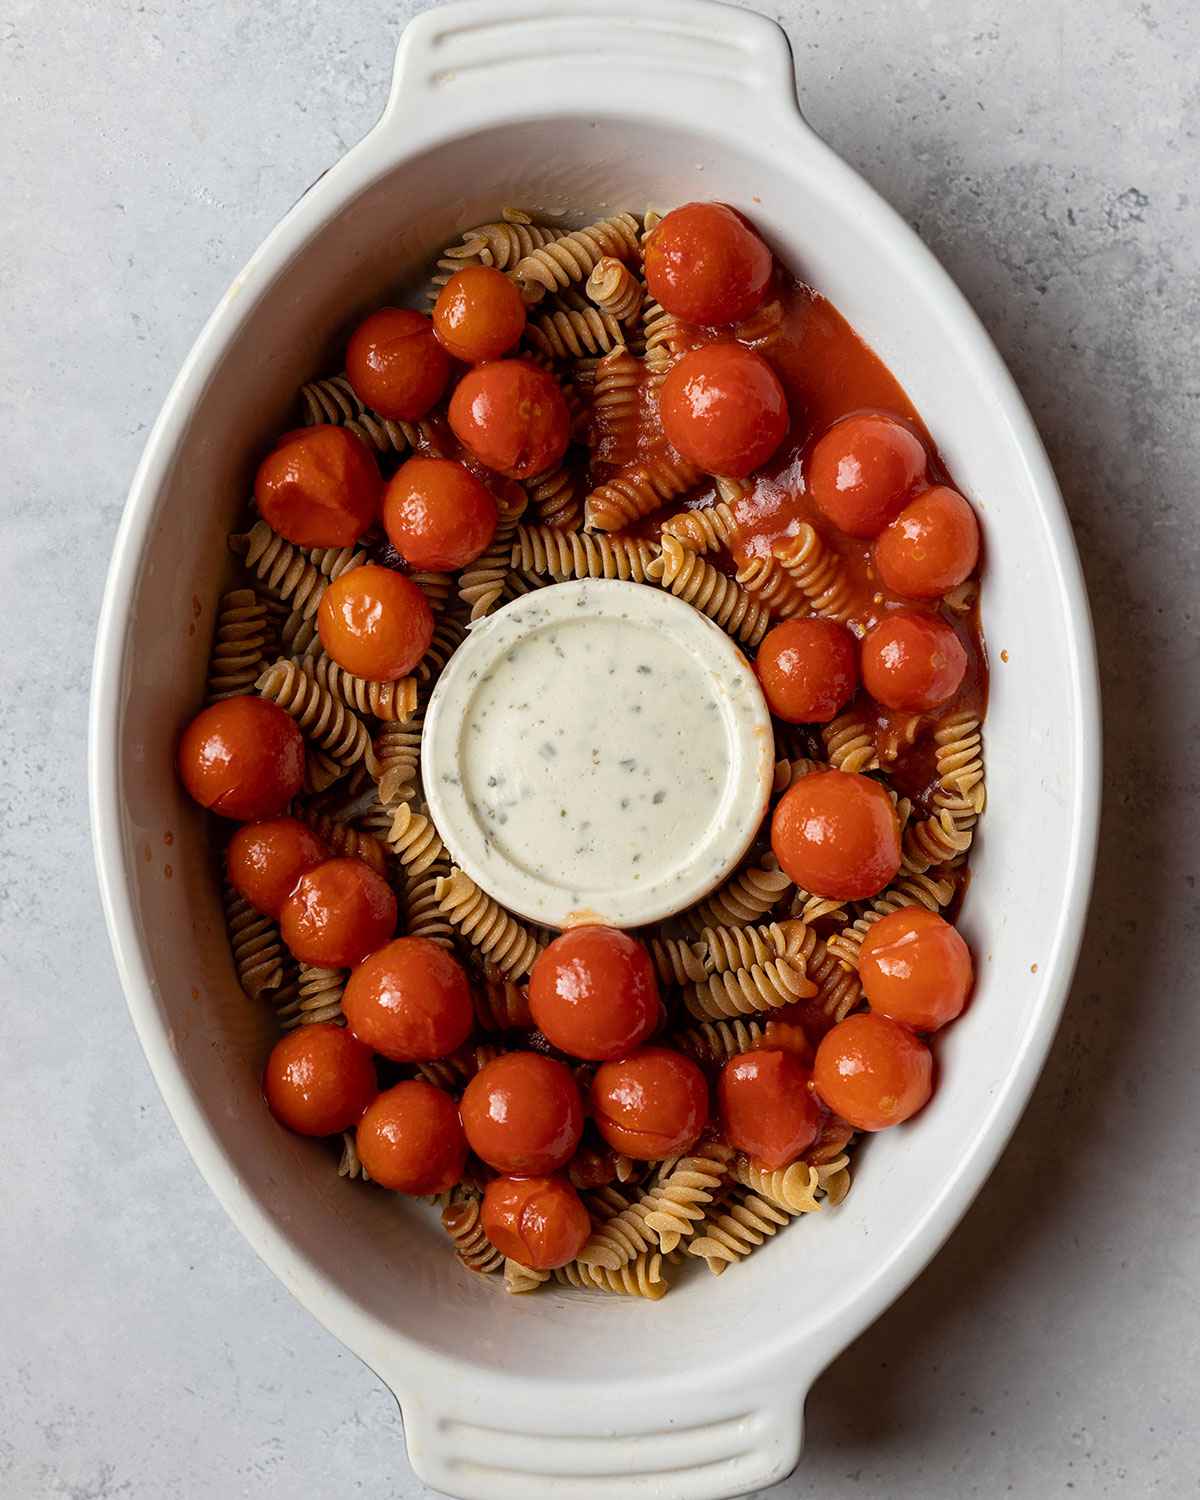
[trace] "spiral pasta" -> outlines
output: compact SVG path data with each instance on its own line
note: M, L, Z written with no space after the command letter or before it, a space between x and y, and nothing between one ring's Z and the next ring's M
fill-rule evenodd
M614 317L592 306L584 310L552 309L527 324L525 337L534 349L556 360L606 354L624 343L624 335L620 325Z
M552 292L586 280L598 261L605 256L626 260L636 255L639 249L637 220L629 213L621 213L574 232L534 250L519 261L513 271L514 278L527 296Z
M799 757L794 759L781 759L776 762L774 773L772 790L775 797L780 795L802 777L829 768L827 764L807 757Z
M387 875L387 856L385 848L372 833L336 820L330 815L305 806L298 806L294 812L329 845L335 856L361 858L383 877Z
M540 949L534 935L490 897L480 890L464 872L455 867L448 878L440 878L434 891L440 908L471 944L481 950L489 962L513 979L521 978L531 969Z
M624 346L619 346L601 360L597 370L591 402L589 444L596 460L623 466L635 461L638 441L643 370L641 362Z
M312 745L343 766L350 766L361 760L374 775L375 758L366 728L360 719L327 689L319 684L310 671L293 660L282 659L269 666L260 676L256 685L259 694L275 703L291 715Z
M403 802L396 808L387 837L387 844L405 870L416 876L431 868L444 852L444 844L431 819L423 813L416 812L409 802Z
M456 1254L464 1266L478 1274L491 1274L503 1270L505 1258L488 1240L480 1221L480 1209L478 1201L473 1197L453 1201L442 1210L441 1223L453 1242Z
M296 997L291 1005L277 1011L280 1027L284 1032L303 1025L339 1020L342 1016L342 998L347 977L346 971L301 964L299 972Z
M669 938L654 937L649 939L647 945L660 981L667 985L683 985L701 982L707 977L709 970L704 944Z
M206 704L251 693L263 664L269 633L267 608L254 589L236 589L224 595L220 604L208 669Z
M652 1194L652 1204L645 1220L646 1227L657 1234L661 1251L668 1254L683 1240L691 1237L704 1216L715 1195L726 1181L733 1149L723 1142L714 1140L695 1146L692 1155L679 1158L665 1168Z
M325 791L346 774L346 767L323 752L308 744L305 750L305 763L303 789L306 795L318 795Z
M749 646L758 646L770 623L770 616L766 608L700 556L684 547L676 538L663 536L661 555L647 568L648 576L657 579L675 595L705 613L728 633Z
M567 231L535 222L531 215L520 209L504 208L500 220L479 225L465 231L460 242L446 249L442 254L454 262L465 262L476 256L487 258L483 262L503 271L512 268L524 257L564 236Z
M676 1032L672 1038L672 1043L687 1053L703 1066L718 1067L740 1053L756 1048L766 1035L762 1020L734 1018L703 1022Z
M845 623L850 617L853 607L853 597L840 558L826 547L811 525L802 522L795 536L774 545L774 557L807 599L813 613Z
M653 1210L655 1200L651 1192L630 1203L624 1204L614 1213L605 1212L602 1217L594 1214L594 1230L577 1257L577 1265L615 1270L657 1245L657 1235L646 1226L646 1218ZM589 1196L589 1208L597 1195Z
M327 586L327 580L301 550L284 540L265 521L257 521L248 533L234 535L229 538L229 546L241 559L246 568L254 573L277 599L289 603L306 618L314 617Z
M827 724L821 726L820 733L830 765L835 769L845 772L864 772L879 769L879 763L874 732L867 720L851 708Z
M816 994L816 985L806 977L803 969L780 957L747 967L714 974L709 979L684 989L684 1003L689 1013L699 1020L711 1020L755 1013L788 1005Z
M847 926L827 940L827 951L847 968L856 969L862 944L870 927L884 916L906 907L919 905L936 912L953 898L958 883L952 878L939 879L929 874L916 875L903 875L871 902L867 911Z
M685 926L698 935L707 927L744 927L756 922L776 905L791 885L791 881L779 868L773 856L766 856L760 865L751 865L738 872L701 904L687 912L683 919Z
M704 928L700 935L701 945L705 951L710 969L719 973L764 963L777 958L802 961L807 934L803 923L792 919L760 926L724 926Z
M736 583L762 602L774 619L802 618L811 614L812 610L805 595L794 581L772 557L752 559L736 573Z
M414 572L408 575L411 581L421 589L436 616L446 609L455 590L455 580L451 574L439 572Z
M703 553L718 551L731 545L739 531L738 523L729 504L722 500L704 508L682 512L664 522L661 535L672 537L694 552Z
M615 1270L572 1262L554 1272L555 1279L561 1283L587 1291L597 1290L614 1294L660 1300L670 1288L662 1272L662 1255L656 1251L647 1251Z
M414 676L387 682L359 678L348 672L322 651L310 656L293 656L294 663L348 708L361 715L371 716L384 721L402 723L412 718L417 709L417 685Z
M486 617L501 599L510 568L510 556L516 527L528 504L526 494L522 490L517 498L507 497L497 502L498 520L493 540L485 552L461 571L458 580L458 596L469 609L471 621Z
M512 568L538 573L546 573L557 579L609 578L645 582L648 571L657 554L653 544L645 541L585 533L559 531L555 528L518 526L511 554Z
M462 624L452 619L441 619L436 622L430 646L415 669L415 675L419 683L428 683L442 672L453 654L467 635Z
M517 984L500 973L485 972L482 984L474 989L473 998L476 1020L482 1029L489 1032L506 1032L532 1029L533 1021L529 1005L528 988Z
M284 950L277 925L272 919L258 912L226 880L223 890L224 916L234 965L242 989L252 999L257 999L281 988L284 978Z
M401 454L416 448L439 453L441 445L434 428L427 422L412 423L385 418L364 405L354 392L345 374L311 382L300 388L305 425L332 424L346 427L371 448L381 454Z
M455 938L455 928L441 908L438 897L438 884L449 876L451 868L448 856L443 854L434 861L427 870L416 876L409 869L403 872L402 886L405 927L408 935L425 938L445 947L453 947Z
M632 323L638 320L643 300L643 289L638 279L621 260L605 255L596 262L589 275L585 287L586 295L605 313L623 323Z
M944 809L931 816L909 823L904 830L902 849L902 872L921 875L934 866L942 864L963 854L971 847L974 832L970 826L960 827L951 811Z
M525 1294L538 1290L550 1277L550 1272L527 1267L507 1257L504 1263L504 1288L507 1293L516 1295Z
M526 486L530 501L540 524L565 530L573 530L581 524L583 516L577 475L563 463L529 480Z
M379 799L384 806L391 806L399 802L407 802L415 795L419 780L419 768L423 715L419 712L403 723L384 723L377 732L372 747L374 760L373 773L378 781Z
M794 1217L792 1213L746 1189L739 1187L724 1206L717 1209L706 1218L699 1233L691 1240L687 1248L688 1255L705 1259L709 1270L715 1274L722 1274L729 1265L742 1259L774 1235Z
M785 1168L770 1170L759 1166L746 1157L738 1155L732 1163L731 1174L735 1181L761 1198L777 1205L791 1215L818 1212L821 1206L817 1196L819 1181L817 1168L804 1161L797 1161Z
M584 508L585 525L590 529L609 532L624 529L689 489L701 478L699 471L683 459L670 455L661 456L627 465L609 480L591 490L586 498Z
M977 717L969 713L959 713L951 716L939 723L934 731L938 788L934 795L934 803L953 811L958 807L977 816L983 812L986 799L980 725Z
M354 1130L347 1130L342 1133L342 1146L338 1168L339 1177L366 1182L372 1181L358 1154Z

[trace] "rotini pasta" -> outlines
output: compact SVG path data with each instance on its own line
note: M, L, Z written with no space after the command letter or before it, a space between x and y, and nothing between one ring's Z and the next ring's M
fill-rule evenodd
M439 907L470 943L481 950L489 962L511 978L517 979L528 973L540 950L536 939L525 927L477 887L474 882L459 869L453 868L448 878L439 879L435 892Z
M527 989L498 973L485 972L482 983L474 989L473 999L477 1022L482 1029L489 1032L519 1031L532 1029L533 1021L530 1009Z
M518 262L513 273L518 284L526 294L539 295L560 290L574 283L584 282L599 260L606 256L622 260L632 259L639 252L638 221L629 213L622 213L568 234L531 252Z
M612 578L644 582L657 554L655 547L649 542L605 535L562 531L549 527L518 526L510 560L512 568L527 572L546 573L556 580L571 578Z
M805 757L800 757L793 759L782 759L776 762L773 784L773 795L778 796L804 776L828 768L827 764Z
M821 737L830 765L835 769L845 772L864 772L879 769L879 764L874 731L866 719L851 709L821 727Z
M802 969L782 957L744 968L717 973L701 983L684 988L684 1003L689 1013L699 1020L711 1020L755 1013L788 1005L816 994L816 985L806 977Z
M738 1155L732 1163L731 1174L735 1181L759 1197L777 1205L792 1216L820 1211L817 1193L819 1184L818 1169L805 1161L798 1161L782 1169L770 1170L760 1167L746 1157Z
M585 288L587 296L604 312L622 323L632 323L638 320L643 300L643 289L638 279L621 260L606 256L597 261L588 277Z
M524 1294L538 1290L549 1279L550 1273L546 1271L536 1270L523 1266L519 1262L506 1258L504 1262L504 1288L508 1294Z
M869 907L860 917L827 940L827 949L844 967L856 969L861 945L870 927L884 916L908 906L919 905L936 912L953 898L957 885L953 878L938 879L928 874L916 875L903 875L870 903Z
M380 841L370 832L336 820L329 814L316 811L304 804L295 809L297 815L325 840L335 855L342 857L355 857L363 859L380 875L387 875L387 853Z
M807 600L813 613L845 623L850 617L853 609L853 595L840 560L822 541L810 524L801 523L795 536L774 546L775 558Z
M641 362L622 344L601 360L597 370L591 401L589 443L596 460L620 466L628 465L636 460L639 431L643 368Z
M348 708L358 714L390 722L405 723L414 716L417 706L417 686L415 677L407 677L388 682L372 681L353 676L322 651L310 656L293 657L295 664Z
M528 323L525 337L535 350L557 360L605 354L624 343L623 331L615 318L593 307L582 310L552 309Z
M758 645L770 624L769 612L734 582L719 572L698 554L684 547L676 538L663 536L661 553L647 569L648 576L658 580L673 593L706 614L736 639L750 646Z
M473 1197L453 1201L442 1210L441 1219L444 1228L454 1244L455 1251L461 1263L469 1269L480 1274L491 1274L503 1270L505 1258L488 1240L480 1222L480 1209L478 1201Z
M339 1020L342 1016L342 999L347 975L344 971L301 964L294 1003L278 1013L281 1029L290 1030L297 1026Z
M441 444L435 429L426 422L412 423L385 418L367 408L358 398L345 374L308 383L300 390L305 425L330 424L344 426L377 452L383 454L403 454L412 448L440 454Z
M738 872L707 899L684 916L684 924L698 936L707 927L744 927L756 922L776 906L791 885L789 878L780 870L774 858L769 856L757 865L752 865Z
M764 1023L759 1020L735 1017L716 1021L708 1021L673 1033L673 1043L691 1056L703 1066L719 1067L734 1056L757 1047L765 1036Z
M578 478L567 466L561 464L528 481L527 488L530 502L540 524L564 530L574 530L582 523L583 513Z
M418 713L403 723L384 723L378 731L372 745L374 762L373 773L378 781L380 802L386 806L391 806L399 802L407 802L415 795L419 781L419 763L423 715Z
M404 870L402 890L405 924L408 935L422 937L446 947L453 947L455 938L455 928L441 908L438 896L438 884L449 876L451 867L448 856L442 854L422 873L416 876L409 870Z
M584 504L585 525L591 530L611 532L626 528L642 517L650 514L668 501L684 493L698 481L700 472L681 458L666 455L627 465L609 480L591 490Z
M803 924L793 919L760 926L730 926L706 927L699 936L711 970L718 972L740 969L779 958L803 962L807 933Z
M444 845L431 819L423 813L416 812L409 802L403 802L396 808L387 837L388 846L406 871L417 877L430 869L444 853Z
M584 1265L576 1260L554 1272L555 1279L561 1283L587 1291L597 1290L614 1294L660 1300L670 1288L662 1272L663 1256L656 1251L647 1251L616 1269Z
M703 1221L708 1206L727 1179L733 1150L723 1142L714 1140L698 1145L690 1156L681 1157L664 1169L652 1194L653 1201L645 1220L646 1227L657 1234L661 1251L665 1254L693 1235L698 1224Z
M736 580L741 587L761 601L774 619L789 619L805 617L812 613L808 600L800 588L772 557L753 559L737 571Z
M241 987L251 999L257 999L281 988L284 978L284 952L277 925L272 919L257 912L227 881L224 887L224 913L233 961Z
M485 553L461 571L458 581L458 595L463 604L469 608L471 621L483 618L501 601L510 568L510 556L517 525L529 502L522 490L515 499L510 497L497 501L498 521L493 541Z
M363 722L312 675L309 669L293 660L279 660L265 670L255 684L260 695L277 704L291 715L312 745L343 766L350 766L361 761L372 771L375 761L369 736Z
M431 643L425 655L414 670L418 683L428 683L438 676L444 669L450 658L465 638L466 632L462 624L455 620L443 618L436 623Z
M237 589L226 594L221 601L209 662L206 701L210 703L253 692L255 682L262 668L269 634L267 609L253 589Z
M666 521L662 528L662 534L673 538L689 549L702 554L729 548L738 533L738 524L729 504L722 500L701 509L682 512Z
M245 567L255 575L276 599L290 604L306 618L314 617L328 581L302 551L279 536L263 521L257 521L248 533L231 536L229 542L231 550L240 557Z
M706 978L710 970L704 943L668 938L650 938L647 945L660 980L665 985L684 985L698 983Z
M777 1233L778 1229L790 1221L792 1213L746 1189L738 1187L726 1204L716 1209L706 1218L699 1233L688 1243L687 1254L705 1260L711 1273L720 1274L730 1265L740 1260Z

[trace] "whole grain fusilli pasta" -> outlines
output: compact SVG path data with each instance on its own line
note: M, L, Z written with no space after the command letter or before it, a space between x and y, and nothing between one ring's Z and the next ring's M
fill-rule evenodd
M705 979L710 971L704 943L676 939L653 937L646 943L661 983L668 985L682 985L698 983Z
M540 524L571 531L581 525L583 514L578 476L566 465L560 464L529 480L526 487L531 504Z
M817 1168L803 1161L798 1161L782 1169L770 1170L760 1167L746 1157L738 1155L731 1165L731 1174L734 1180L760 1197L779 1206L790 1214L795 1215L820 1211L817 1195L819 1181Z
M415 669L415 675L419 683L427 683L435 679L445 668L450 658L467 635L465 629L457 620L443 618L437 621L429 648Z
M444 845L431 819L423 813L415 811L409 802L403 802L395 810L387 836L388 846L404 868L415 877L430 869L444 853Z
M730 546L738 532L738 524L729 503L719 501L714 504L700 509L682 512L663 523L662 534L674 538L690 550L700 553L714 552Z
M504 1263L504 1289L509 1294L526 1294L537 1290L550 1278L550 1272L537 1270L525 1266L507 1257Z
M604 312L622 323L633 323L639 318L643 299L643 289L638 279L622 261L605 255L598 260L588 276L585 288L587 296Z
M226 881L224 885L224 915L234 965L241 987L250 998L257 999L279 989L284 980L284 952L278 927L272 919L258 912Z
M209 660L206 702L210 703L251 693L263 665L269 633L267 608L252 588L233 590L223 596L219 607L213 644Z
M802 962L807 934L802 923L793 919L760 926L732 926L706 927L700 934L701 945L705 950L710 969L718 973L738 969L780 958Z
M662 1272L662 1255L656 1251L647 1251L615 1270L572 1262L554 1272L555 1279L564 1284L588 1291L596 1290L615 1294L658 1300L668 1292L669 1286Z
M414 676L387 682L362 679L348 672L322 651L311 656L300 656L293 658L296 664L348 708L361 715L371 716L384 721L403 723L412 718L417 709L417 685Z
M376 452L402 454L415 447L437 453L441 445L434 428L427 422L412 423L385 418L365 406L354 392L345 374L336 377L311 382L300 389L305 425L330 424L345 426Z
M229 539L230 548L277 599L289 603L306 618L314 617L327 586L327 580L301 550L284 540L265 521L257 521L248 533L232 535Z
M561 531L551 527L518 526L510 560L513 568L536 573L545 573L557 580L572 578L605 578L644 582L657 553L653 544L646 541L596 534Z
M671 1039L673 1044L690 1055L703 1066L718 1067L740 1053L756 1048L764 1038L765 1028L761 1020L735 1017L717 1021L709 1021L675 1032Z
M816 985L805 976L803 969L781 957L748 967L713 974L710 978L684 989L684 1003L689 1013L699 1020L711 1020L755 1013L788 1005L816 994Z
M525 337L535 350L558 360L604 354L624 344L624 335L621 326L615 318L593 307L582 310L551 309L527 324Z
M699 481L699 470L676 456L665 455L627 465L609 480L593 489L586 498L584 509L585 523L589 529L609 532L624 529L642 517L650 514L668 501L684 493Z
M636 460L639 431L643 368L641 363L625 346L619 346L599 362L593 389L590 413L589 445L596 460L620 466L628 465Z
M884 916L906 907L919 905L935 912L950 902L957 888L957 882L952 878L937 879L936 874L903 875L873 900L867 910L853 922L827 940L827 951L847 968L856 969L862 943L871 927Z
M342 997L348 975L345 971L301 964L299 972L296 996L292 1004L277 1012L281 1029L286 1031L302 1025L339 1020L342 1016Z
M645 1220L646 1227L657 1234L661 1251L668 1254L683 1240L691 1237L717 1193L728 1178L733 1149L723 1142L713 1140L695 1146L691 1155L682 1157L665 1167L651 1195L653 1201Z
M489 1032L500 1032L528 1030L533 1027L527 987L517 984L500 973L485 972L482 984L474 989L473 1000L477 1022L482 1029Z
M492 542L484 553L460 572L458 579L458 597L469 608L471 621L486 617L501 600L511 565L510 556L516 527L528 504L524 491L497 500L498 522Z
M440 878L434 891L440 908L469 942L483 953L488 961L511 978L520 978L530 970L540 950L536 939L521 923L484 892L461 870L453 867L448 878Z
M402 888L405 929L408 935L425 938L446 947L453 947L455 938L455 928L441 908L437 894L439 882L449 876L451 867L448 856L442 855L423 873L415 875L410 871L404 871Z
M300 804L294 812L326 842L336 856L361 858L379 874L387 876L387 856L385 848L373 834L350 824L336 820L330 815Z
M751 560L736 573L736 581L741 587L761 601L774 619L802 618L812 613L808 600L800 588L772 557L759 557Z
M606 256L626 261L636 256L639 248L637 221L631 214L622 213L566 235L533 251L518 262L513 273L517 282L527 294L539 295L584 282L599 260Z
M442 1210L441 1223L452 1241L459 1259L468 1269L481 1274L489 1274L503 1270L505 1258L488 1240L480 1222L480 1210L478 1201L473 1197L453 1201Z
M683 916L684 925L698 935L707 927L741 927L755 923L777 905L791 885L791 881L779 868L773 856L768 856L758 865L751 865L738 872L708 898Z
M419 782L419 768L423 715L419 713L403 723L383 723L373 740L374 773L378 782L380 802L386 806L408 801L415 795Z
M790 1221L792 1212L739 1186L725 1205L716 1208L705 1220L700 1231L688 1244L687 1254L705 1260L711 1273L720 1274L730 1265L744 1258Z
M813 613L845 623L850 617L853 607L853 597L840 560L837 555L826 547L811 525L802 522L795 536L774 545L774 556L808 601Z
M831 767L844 772L864 772L880 768L873 726L861 715L852 708L820 728L821 736Z
M309 669L292 660L278 660L260 675L256 685L259 694L280 706L294 718L301 730L312 744L343 766L349 766L361 761L372 769L374 761L370 738L362 721L312 675Z
M647 576L658 580L674 594L709 616L728 633L747 645L754 646L760 642L771 621L767 609L696 553L684 547L676 538L663 536L661 555L648 567Z

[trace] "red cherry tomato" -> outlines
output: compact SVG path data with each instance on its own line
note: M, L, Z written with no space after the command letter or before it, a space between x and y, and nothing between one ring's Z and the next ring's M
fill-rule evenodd
M692 1059L670 1048L645 1046L624 1059L603 1063L595 1074L591 1091L592 1116L602 1136L613 1149L638 1160L658 1160L685 1152L694 1144L707 1122L709 1110L708 1087L703 1073Z
M264 1070L263 1091L270 1111L279 1122L296 1133L309 1136L329 1136L355 1126L378 1092L375 1068L370 1051L336 1023L317 1023L299 1028L283 1037L273 1048Z
M393 940L364 959L352 973L343 993L343 1010L352 1033L375 1051L395 1062L429 1061L447 1056L465 1042L475 1022L470 988L464 970L446 949L422 937L404 937Z
M433 637L434 619L428 599L416 583L391 569L373 564L365 564L341 574L329 583L318 607L318 633L323 647L330 657L354 676L374 681L394 681L409 674L425 654Z
M253 696L245 695L222 700L202 710L187 724L180 741L177 760L180 776L189 795L202 806L221 816L241 820L267 818L282 813L303 785L305 757L303 736L292 718L275 703Z
M973 982L973 968L969 948L957 930L938 914L917 906L892 912L870 927L861 947L858 972L872 1010L916 1031L933 1032L961 1014Z
M495 535L498 518L496 502L484 485L461 464L451 460L416 457L401 465L386 489L383 505L383 523L390 541L412 568L430 571L454 571L465 567L488 549Z
M404 1081L381 1093L359 1121L355 1144L361 1162L371 1180L387 1189L415 1195L436 1194L447 1190L461 1179L468 1151L455 1101L448 1093L421 1080Z
M789 723L826 723L834 719L855 694L858 682L857 652L854 637L845 627L829 619L815 617L783 621L768 631L759 648L755 665L766 701L773 715Z
M352 967L391 938L397 919L397 900L387 882L362 860L355 858L330 858L302 876L280 911L280 929L285 943L300 963L329 968Z
M552 1270L576 1258L591 1234L591 1219L576 1190L561 1176L538 1176L525 1178L499 1177L490 1182L485 1190L481 1215L482 1226L489 1242L511 1260L535 1270Z
M976 566L979 552L979 527L972 507L956 490L935 485L912 499L878 537L874 547L874 561L880 578L888 589L903 596L922 599L938 597L968 578Z
M658 1026L659 994L655 969L646 948L634 938L609 926L580 926L562 934L541 953L530 975L529 999L534 1022L553 1045L570 1055L591 1060L605 1060L625 1055L648 1038Z
M692 201L668 213L648 236L645 249L645 275L651 295L673 316L695 324L724 325L744 320L760 306L766 295L772 271L771 251L740 215L724 204Z
M525 1175L543 1175L557 1170L568 1162L577 1148L583 1127L583 1110L578 1088L570 1070L559 1061L526 1050L504 1054L484 1066L468 1084L461 1101L462 1120L471 1149L498 1172Z
M724 1064L718 1082L718 1098L725 1135L730 1144L772 1170L783 1167L798 1159L816 1138L822 1114L809 1089L810 1072L790 1051L761 1049L743 1053Z
M374 455L362 440L343 426L319 425L287 433L258 467L253 491L261 515L278 534L301 547L341 547L353 545L377 518L383 484Z
M951 626L937 616L899 612L888 615L869 631L861 644L861 666L863 683L868 693L879 703L894 710L926 711L949 701L961 685L967 666L967 652Z
M520 291L510 278L492 267L466 267L451 276L438 296L433 313L435 334L451 355L469 364L499 358L517 345L526 327L526 309Z
M414 422L424 418L441 397L449 380L450 366L448 356L435 337L432 321L425 315L410 309L382 308L365 319L351 337L346 356L346 372L354 392L364 404L386 418Z
M535 476L559 463L567 448L570 431L570 415L560 386L554 375L522 359L507 359L475 367L465 375L452 396L448 413L450 425L457 439L489 469L518 480Z
M257 911L275 917L302 875L330 856L326 842L296 817L282 817L245 824L234 833L226 854L227 871L232 885Z
M807 489L822 513L842 531L857 537L874 537L897 515L917 487L924 483L928 460L923 444L901 421L880 412L844 417L827 429L813 448L806 469Z
M825 1106L857 1129L874 1132L904 1121L924 1106L932 1092L932 1056L927 1046L904 1027L882 1015L867 1012L854 1014L834 1026L818 1044L813 1075L814 1087Z
M688 352L670 370L661 388L659 401L662 426L669 441L684 457L708 473L742 478L758 468L776 451L788 428L789 416L785 389L763 356L737 343L715 343Z
M771 823L771 846L783 870L799 886L810 893L839 900L866 900L881 891L897 874L901 857L899 822L892 801L883 786L864 775L831 770L807 775L790 787L777 806Z

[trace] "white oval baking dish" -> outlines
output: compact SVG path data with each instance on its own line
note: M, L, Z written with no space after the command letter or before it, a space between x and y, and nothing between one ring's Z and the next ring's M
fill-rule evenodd
M111 939L135 1024L164 1096L197 1163L238 1226L287 1286L398 1394L413 1468L440 1491L482 1499L736 1495L783 1477L800 1453L804 1396L816 1375L907 1285L957 1222L1001 1151L1041 1067L1068 987L1088 898L1098 818L1100 740L1093 640L1073 539L1044 451L1010 376L962 297L913 233L800 119L785 35L763 17L699 0L612 0L602 7L567 0L469 1L424 13L403 34L389 105L376 128L304 196L236 278L189 355L150 437L120 526L99 626L91 716L91 797L97 862ZM740 205L792 266L830 297L903 382L983 519L988 550L983 616L994 668L986 737L990 805L963 916L981 976L973 1006L939 1043L941 1082L930 1109L859 1153L854 1191L842 1208L795 1226L720 1280L691 1276L657 1306L557 1291L516 1299L461 1271L428 1211L338 1180L324 1151L277 1128L262 1105L258 1080L271 1026L240 994L231 966L203 821L177 788L168 747L200 695L229 526L246 491L253 457L342 328L460 231L510 203L578 215L674 204L702 196Z

